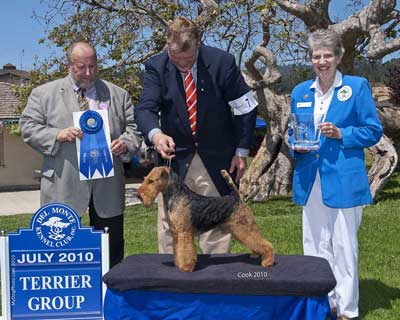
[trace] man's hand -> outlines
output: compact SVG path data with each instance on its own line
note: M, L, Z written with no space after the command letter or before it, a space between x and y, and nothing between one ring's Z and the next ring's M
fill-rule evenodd
M229 172L232 173L233 173L236 168L237 172L235 179L235 183L236 181L237 185L244 174L246 169L246 157L234 156L232 159L230 168Z
M79 128L73 127L69 127L59 131L56 138L58 142L74 142L76 138L82 139L82 132Z
M176 156L174 154L175 152L175 144L172 138L171 137L160 132L157 132L152 138L152 142L157 152L165 159L171 159Z
M110 146L111 152L116 156L118 156L127 152L128 148L126 143L123 141L119 139L113 140Z

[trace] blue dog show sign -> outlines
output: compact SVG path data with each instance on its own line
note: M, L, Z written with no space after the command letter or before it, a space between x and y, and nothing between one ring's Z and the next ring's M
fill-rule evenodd
M90 228L81 228L79 216L68 206L61 204L50 204L40 208L32 218L30 229L21 229L15 234L8 234L9 255L10 305L10 311L11 319L50 319L103 319L103 296L104 290L102 279L104 272L102 246L102 231L94 231Z

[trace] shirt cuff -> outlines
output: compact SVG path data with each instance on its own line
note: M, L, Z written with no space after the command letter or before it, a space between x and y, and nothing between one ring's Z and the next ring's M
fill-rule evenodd
M239 148L237 148L235 154L236 156L243 157L248 157L249 153L249 149Z
M152 143L152 140L153 136L157 133L162 133L162 132L159 128L155 128L151 130L150 131L148 134L148 138L151 143Z

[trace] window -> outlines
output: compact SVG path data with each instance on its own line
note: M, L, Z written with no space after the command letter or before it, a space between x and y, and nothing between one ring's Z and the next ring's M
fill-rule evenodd
M4 157L4 132L5 128L1 128L0 126L0 166L5 166Z

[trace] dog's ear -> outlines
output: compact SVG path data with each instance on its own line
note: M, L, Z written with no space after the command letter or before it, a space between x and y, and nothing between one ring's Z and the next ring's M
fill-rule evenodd
M166 170L162 170L160 176L160 180L164 180L164 181L169 179L169 174Z

